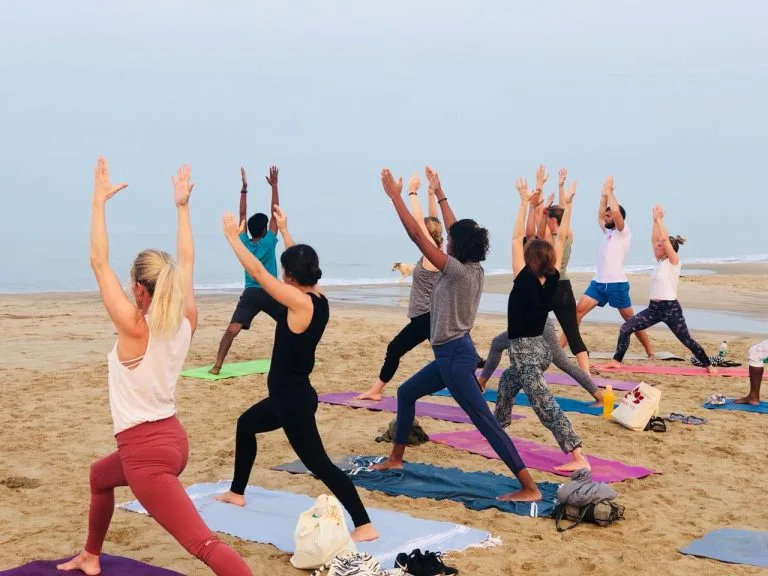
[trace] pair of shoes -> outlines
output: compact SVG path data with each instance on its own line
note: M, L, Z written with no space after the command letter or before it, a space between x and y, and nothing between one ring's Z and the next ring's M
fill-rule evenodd
M397 555L395 567L405 570L406 573L412 576L452 576L459 573L458 569L446 566L442 560L442 554L433 552L426 551L422 554L421 549L416 549L409 555L402 553Z
M644 430L645 431L652 431L661 433L666 432L666 424L663 418L659 417L652 417L649 421Z

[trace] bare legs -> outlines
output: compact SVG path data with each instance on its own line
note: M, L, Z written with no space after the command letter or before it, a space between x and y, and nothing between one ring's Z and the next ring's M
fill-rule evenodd
M235 323L231 323L227 328L222 337L217 355L216 362L209 372L214 375L218 375L226 357L230 349L234 339L242 329L242 325Z
M740 398L734 401L734 403L741 404L760 405L760 391L762 380L764 373L764 368L752 366L750 364L749 369L750 391L746 397Z

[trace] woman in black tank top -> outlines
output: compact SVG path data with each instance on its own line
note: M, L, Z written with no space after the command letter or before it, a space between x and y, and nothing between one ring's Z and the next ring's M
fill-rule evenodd
M269 395L242 414L237 421L234 475L230 490L216 500L241 506L245 505L244 493L256 455L256 434L268 432L282 428L292 447L304 465L327 486L349 513L356 527L351 536L354 541L374 541L378 536L350 478L331 462L323 446L315 419L318 399L309 377L314 367L316 347L323 334L329 318L329 303L317 286L321 274L317 252L308 245L294 245L287 228L284 215L276 207L278 224L287 247L281 258L284 282L272 277L239 240L239 229L233 215L227 214L224 218L225 235L238 258L247 271L285 309L278 315L268 384Z

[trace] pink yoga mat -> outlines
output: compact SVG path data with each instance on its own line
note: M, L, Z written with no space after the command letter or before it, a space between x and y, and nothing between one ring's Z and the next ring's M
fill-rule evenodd
M683 376L710 376L705 368L692 366L682 367L678 366L662 365L643 366L637 365L622 365L622 367L617 369L607 367L603 365L594 366L599 370L607 372L620 373L649 374L674 375ZM747 368L718 368L718 376L747 378L749 374Z
M360 392L340 392L324 394L318 397L319 402L336 405L342 405L357 408L363 408L375 411L397 412L397 398L385 396L378 402L370 400L353 400ZM457 423L472 423L469 417L459 406L419 401L416 404L416 417L425 417ZM513 419L521 419L526 417L518 414L512 414Z
M593 377L592 379L596 386L603 388L610 384L614 390L625 391L629 391L633 390L638 386L638 382L627 381ZM574 380L566 374L561 372L544 372L545 380L550 384L572 386L579 386L578 382ZM493 377L500 378L505 369L497 368L492 375ZM481 371L476 372L479 376Z
M512 439L523 461L527 467L567 477L571 474L554 470L554 467L570 462L570 457L564 454L557 448L551 447L529 440L517 438ZM595 482L618 482L628 479L644 478L657 472L640 466L630 466L620 462L608 460L592 455L586 455L592 467L592 477ZM430 434L431 441L483 456L490 459L500 459L485 438L476 430L462 431Z

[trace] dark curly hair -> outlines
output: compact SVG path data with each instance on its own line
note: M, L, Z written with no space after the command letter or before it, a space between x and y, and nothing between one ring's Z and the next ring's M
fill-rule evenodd
M267 215L262 213L256 213L248 219L247 226L252 238L256 241L266 235L269 219Z
M455 222L451 227L449 231L450 247L450 255L457 259L462 263L473 262L480 262L485 260L489 249L489 239L488 230L479 226L474 220L468 219L463 219Z
M312 286L316 285L322 276L322 272L319 266L319 258L317 253L311 246L303 244L297 244L286 249L281 256L281 263L286 275L291 277L299 284L303 286Z

